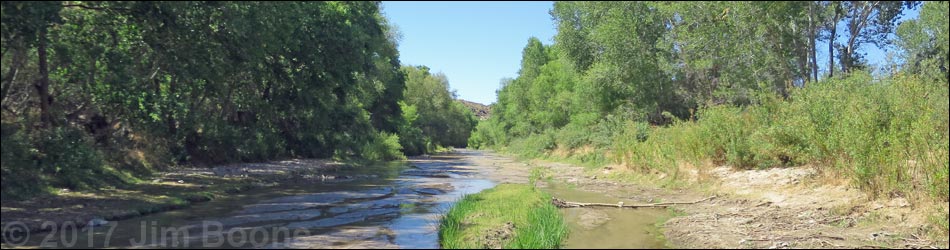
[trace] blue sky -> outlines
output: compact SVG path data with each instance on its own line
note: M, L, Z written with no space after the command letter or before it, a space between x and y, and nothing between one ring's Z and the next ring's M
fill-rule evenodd
M448 77L451 88L457 90L458 98L485 104L494 103L501 78L515 78L520 67L521 51L531 36L539 37L544 44L551 44L556 31L552 18L548 12L553 6L553 2L383 2L383 12L402 34L402 38L399 43L400 59L404 65L426 65L435 72L442 72Z
M549 11L553 6L553 1L539 2L383 2L383 12L402 35L399 45L401 63L405 65L426 65L435 72L442 72L448 77L451 88L456 91L459 98L485 104L493 103L502 78L515 78L520 67L521 51L531 36L538 37L544 44L552 44L556 30ZM867 53L867 58L876 68L885 62L886 53L872 45L866 45L859 50ZM822 75L827 69L827 43L819 43L818 60ZM901 20L917 18L918 10L907 11ZM847 30L839 26L839 35Z

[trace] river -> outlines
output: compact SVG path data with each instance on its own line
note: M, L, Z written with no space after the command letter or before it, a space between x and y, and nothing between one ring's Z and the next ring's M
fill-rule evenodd
M452 153L348 170L354 175L373 175L379 177L349 181L331 181L300 185L264 188L194 205L188 208L119 221L93 228L58 230L32 236L25 247L88 248L118 247L123 248L438 248L438 227L440 216L465 194L476 193L502 182L525 182L526 171L498 171L521 163L515 160L482 151L458 150ZM565 244L567 248L606 247L664 247L653 224L666 211L599 209L562 209L571 232ZM596 202L612 202L601 194L580 191L555 184L543 188L557 197Z

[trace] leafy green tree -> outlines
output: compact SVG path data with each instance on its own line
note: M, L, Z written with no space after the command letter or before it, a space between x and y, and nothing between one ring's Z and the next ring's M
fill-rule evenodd
M522 52L522 65L517 78L503 81L490 121L479 126L478 140L506 145L513 138L526 138L565 128L612 131L609 120L618 118L662 125L677 119L695 119L696 110L723 104L743 106L756 105L764 93L774 93L787 99L794 90L818 79L817 43L820 39L846 48L839 56L846 72L860 64L854 48L867 44L883 46L901 10L914 6L915 2L884 3L851 1L843 3L825 2L556 2L551 12L558 29L554 44L545 46L532 37ZM838 23L848 27L843 44L836 39Z
M892 34L897 24L894 22L901 16L904 9L911 8L920 3L916 1L846 1L841 3L839 13L843 12L843 19L847 28L847 39L841 44L836 44L832 39L832 44L837 47L840 60L843 72L850 72L855 68L860 68L864 67L862 62L863 56L857 53L857 48L863 44L873 44L879 47L882 47L890 42L887 38L888 34Z
M405 117L412 127L418 127L425 141L429 142L422 154L438 146L466 147L471 131L477 123L473 113L456 99L455 93L450 91L448 79L443 73L432 74L429 68L424 66L411 67L406 65L403 69L406 75L405 103L403 107L412 112ZM416 146L418 142L408 143ZM412 113L416 113L417 117L412 117ZM417 147L411 151L419 151Z
M399 102L404 100L405 81L391 28L381 12L379 2L147 2L141 1L119 2L79 1L55 2L13 2L2 2L2 95L4 138L30 138L20 145L51 159L86 159L56 172L52 179L65 178L63 173L101 169L101 162L146 171L176 163L207 164L240 161L256 161L286 157L357 157L394 160L399 152L400 128L405 123ZM58 143L69 143L73 149L52 153ZM34 161L38 169L50 168L50 162ZM128 155L143 154L135 160Z
M923 5L918 19L905 21L897 29L897 44L901 50L905 68L909 73L921 75L933 80L947 83L950 76L947 71L950 66L948 53L950 45L947 17L950 13L950 4L944 0L943 2L928 2Z
M40 112L40 124L45 127L51 123L53 118L50 110L53 103L53 98L50 94L49 63L49 46L50 40L48 35L50 27L62 21L58 14L63 7L62 3L57 1L45 2L31 2L12 1L3 3L3 16L2 20L3 26L3 56L6 57L9 49L11 53L10 68L3 78L2 95L5 99L14 78L25 64L27 50L35 46L36 54L37 78L33 84L37 94L37 100Z

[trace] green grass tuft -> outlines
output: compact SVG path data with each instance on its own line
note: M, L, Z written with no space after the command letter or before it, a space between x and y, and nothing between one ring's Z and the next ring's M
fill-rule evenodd
M513 184L503 184L479 193L464 196L442 219L440 230L440 243L443 248L523 248L537 249L542 248L550 249L559 247L567 233L567 228L557 208L549 203L551 197L527 185Z

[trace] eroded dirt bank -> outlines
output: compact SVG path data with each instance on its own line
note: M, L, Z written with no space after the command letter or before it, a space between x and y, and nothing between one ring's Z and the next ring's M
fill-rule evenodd
M845 181L830 181L809 167L737 171L727 167L719 167L701 175L693 172L693 178L705 178L709 184L677 189L655 188L640 184L626 183L607 177L617 172L608 170L589 171L574 165L540 160L520 161L485 151L482 158L471 160L477 164L491 167L491 171L486 171L487 178L502 182L527 182L532 167L541 167L546 175L559 182L563 182L580 190L600 193L617 200L604 202L616 202L620 200L631 200L642 203L694 201L713 196L717 198L695 204L673 206L679 215L665 222L661 229L670 247L697 248L948 248L947 236L936 235L925 227L930 213L921 210L942 209L947 212L947 206L932 208L916 207L905 198L893 197L872 200L859 190L849 188ZM597 221L610 220L601 216L587 216Z

